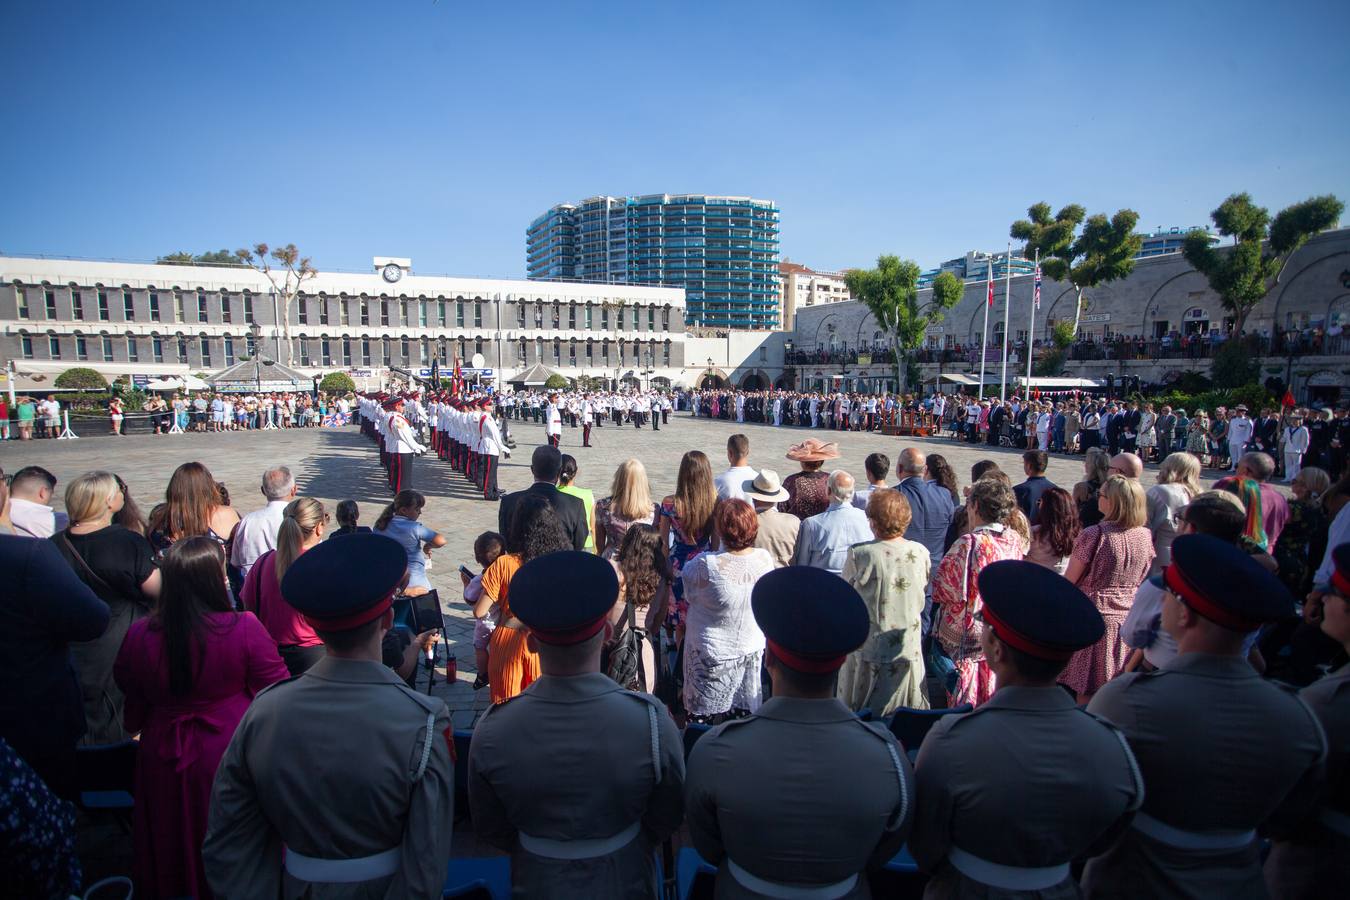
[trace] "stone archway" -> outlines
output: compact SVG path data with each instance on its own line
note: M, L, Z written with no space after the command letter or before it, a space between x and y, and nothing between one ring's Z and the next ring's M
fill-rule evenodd
M740 390L747 391L761 391L768 390L770 385L770 380L766 373L759 369L755 369L746 373L741 379Z

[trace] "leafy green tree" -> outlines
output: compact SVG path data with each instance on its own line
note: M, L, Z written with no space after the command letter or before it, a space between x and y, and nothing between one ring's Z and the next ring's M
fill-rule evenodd
M108 389L108 382L102 374L91 368L83 367L74 367L61 372L54 381L54 386L61 389Z
M1291 255L1311 237L1336 225L1345 205L1333 195L1318 196L1292 205L1279 212L1272 223L1267 209L1254 204L1246 192L1231 195L1210 215L1220 234L1234 239L1232 248L1216 248L1207 232L1199 228L1187 235L1183 248L1185 259L1206 277L1212 289L1220 296L1223 306L1234 314L1233 334L1240 334L1250 313L1264 298L1279 278Z
M1133 270L1136 256L1142 245L1142 237L1135 234L1139 214L1129 209L1121 209L1108 219L1105 214L1095 214L1085 219L1085 208L1075 204L1066 206L1052 216L1050 206L1042 201L1028 208L1028 219L1016 220L1009 229L1012 238L1026 242L1024 254L1029 257L1039 251L1042 270L1052 280L1067 281L1075 287L1076 298L1073 328L1076 336L1085 306L1085 290L1128 276ZM1075 235L1081 223L1083 229Z
M330 372L320 381L319 390L330 394L344 394L355 391L356 386L352 378L344 372Z
M880 255L875 269L856 269L847 273L846 282L852 295L865 304L890 342L893 353L893 369L898 392L902 394L907 390L908 362L910 354L921 346L928 328L942 321L945 313L959 302L964 292L964 284L950 272L940 273L931 287L922 292L917 287L920 269L917 263L891 255Z
M558 373L553 373L547 379L544 385L545 388L551 390L562 390L567 388L568 382L566 378Z
M156 259L157 264L166 265L205 265L240 266L240 261L236 255L225 248L217 251L194 255L190 252L180 251Z
M251 250L242 248L234 253L237 263L248 266L263 274L272 286L277 298L281 312L281 325L287 353L287 363L291 362L291 352L290 309L300 292L304 282L317 276L317 271L313 266L309 257L302 257L294 243L271 250L266 243L258 243Z

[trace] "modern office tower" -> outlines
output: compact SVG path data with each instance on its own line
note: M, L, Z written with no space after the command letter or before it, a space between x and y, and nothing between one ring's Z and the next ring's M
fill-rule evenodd
M1169 228L1159 227L1150 234L1141 234L1142 242L1140 251L1135 255L1136 259L1181 252L1187 236L1192 230L1202 230L1208 232L1211 244L1217 244L1220 240L1219 236L1203 226L1180 227L1174 226Z
M715 330L772 330L781 326L778 262L779 244L779 212L774 202L742 197L661 194L632 197L596 196L574 204L559 204L533 221L527 229L527 274L530 279L568 278L585 281L683 287L686 292L686 324L692 328Z

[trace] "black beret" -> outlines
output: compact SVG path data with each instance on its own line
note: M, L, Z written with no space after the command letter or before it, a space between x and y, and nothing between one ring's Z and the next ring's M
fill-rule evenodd
M383 535L368 533L355 533L321 543L302 554L287 569L280 586L283 598L306 618L317 631L341 631L354 629L371 621L390 608L393 596L407 569L407 553L397 541Z
M759 579L752 590L752 611L775 657L789 668L808 673L823 673L838 670L848 654L866 642L870 626L866 605L856 590L839 576L818 568L802 566L790 566L772 571Z
M1254 631L1264 624L1292 615L1295 610L1294 598L1279 579L1237 546L1209 535L1190 534L1177 537L1172 544L1172 561L1163 574L1164 585L1187 606L1206 618L1226 628L1241 632Z
M1054 571L1034 563L1017 560L1002 560L984 566L977 578L985 622L1005 644L1037 658L1058 661L1068 660L1076 650L1094 645L1105 633L1105 622L1092 601L1072 583Z
M568 550L554 552L529 561L516 572L509 582L509 605L512 613L528 627L537 640L547 644L568 645L579 643L593 636L602 628L606 616L618 599L619 581L613 565L605 559L590 553Z

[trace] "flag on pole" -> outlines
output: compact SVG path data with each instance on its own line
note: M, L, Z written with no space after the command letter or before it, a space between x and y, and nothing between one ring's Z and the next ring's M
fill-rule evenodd
M1291 390L1287 388L1282 400L1282 407L1289 408L1296 406L1296 400Z
M994 284L992 276L993 268L993 263L991 258L988 269L987 294L987 303L989 307L993 307L994 303Z
M1039 264L1037 264L1034 271L1034 308L1039 310L1041 298L1041 270Z

